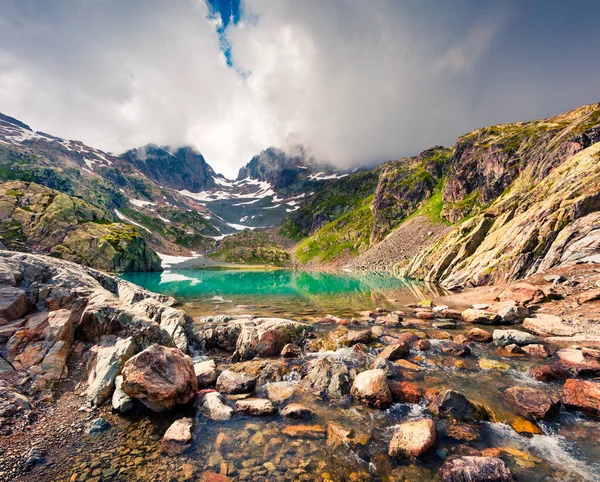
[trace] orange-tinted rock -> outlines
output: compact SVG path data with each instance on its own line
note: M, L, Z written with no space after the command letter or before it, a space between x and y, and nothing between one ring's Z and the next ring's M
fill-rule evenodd
M409 354L410 350L409 344L406 342L402 342L396 344L390 345L384 348L378 355L378 357L388 360L393 361L400 359L404 357Z
M420 339L413 342L412 341L412 346L415 350L422 351L427 351L431 349L431 344L428 340L422 339L423 340Z
M529 371L529 375L536 380L544 382L550 382L550 381L563 379L568 377L568 372L561 368L555 366L547 365L543 365L531 368Z
M437 434L434 420L423 418L418 420L404 423L397 427L390 442L388 452L391 457L419 457L432 450L436 443L437 439Z
M541 289L528 283L517 283L501 293L499 297L500 301L507 301L511 300L523 305L540 303L545 301L545 295Z
M123 380L122 390L130 397L136 398L149 408L158 412L167 410L177 405L186 404L195 396L198 386L192 359L177 348L169 348L155 344L131 358L124 364L122 372Z
M400 403L405 403L418 404L423 398L423 390L415 384L410 382L389 381L388 384L394 400Z
M550 418L558 414L560 410L560 402L556 397L536 388L520 386L508 388L504 393L505 400L515 407L520 414L527 417L532 417L537 420Z
M357 375L351 387L350 394L359 401L375 408L387 408L392 402L392 395L388 386L386 371L381 369L363 371Z
M525 345L527 346L522 347L522 350L530 356L538 358L545 358L549 356L547 349L544 345L538 344Z
M283 428L282 433L288 436L295 438L312 438L310 439L325 438L327 431L323 426L319 425L290 425Z
M600 383L596 382L582 380L569 379L565 383L561 391L561 400L566 407L584 412L596 416L600 416Z
M493 338L492 334L482 329L478 328L473 328L467 332L466 337L472 341L481 342L490 342Z

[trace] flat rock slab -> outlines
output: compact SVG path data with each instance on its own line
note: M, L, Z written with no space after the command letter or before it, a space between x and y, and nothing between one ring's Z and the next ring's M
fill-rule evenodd
M557 316L546 314L539 314L535 317L525 318L522 327L526 330L538 335L549 336L572 336L578 333L577 329L561 318Z
M561 391L561 399L564 405L568 408L581 411L587 413L596 417L600 417L600 383L596 382L582 380L569 379L565 383Z
M192 440L192 432L193 420L190 418L184 418L177 420L169 427L164 436L161 443L161 450L169 455L174 456L179 454L188 448Z
M504 398L512 405L513 405L520 414L527 417L531 417L537 420L542 419L547 419L557 415L560 410L560 403L559 399L539 389L528 387L517 386L507 389L504 393Z
M265 416L274 414L277 410L269 399L253 398L247 398L249 399L240 400L236 402L235 407L235 411L246 415L255 416Z
M466 456L464 457L459 457L448 460L443 464L439 471L440 478L444 482L512 482L516 481L508 467L502 459L495 457L488 457Z

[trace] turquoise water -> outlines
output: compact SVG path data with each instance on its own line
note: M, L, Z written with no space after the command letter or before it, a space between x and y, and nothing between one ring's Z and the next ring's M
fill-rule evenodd
M186 310L193 316L229 313L251 312L255 314L286 316L304 319L316 318L329 314L340 316L352 316L364 310L371 310L377 307L394 308L401 302L406 303L442 294L438 288L390 275L370 273L308 272L281 270L262 271L258 270L175 270L152 273L127 273L123 278L152 291L172 296L184 304Z

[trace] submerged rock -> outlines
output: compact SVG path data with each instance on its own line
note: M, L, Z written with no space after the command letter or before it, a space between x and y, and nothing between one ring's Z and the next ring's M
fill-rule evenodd
M528 387L517 386L507 389L504 393L504 397L510 404L514 406L520 414L527 417L531 417L537 420L550 418L557 415L560 410L560 401L555 397L539 389Z
M139 400L150 409L159 412L167 410L175 406L188 403L194 396L198 388L198 384L192 359L177 348L168 348L155 344L131 358L125 364L122 371L123 379L123 391L131 397Z
M181 418L183 419L176 420L167 430L161 442L161 450L171 456L174 456L179 454L188 448L192 440L192 432L193 420L190 418Z
M245 373L240 373L229 370L224 370L219 376L216 383L217 389L221 392L229 394L236 394L252 392L256 385L256 377Z
M100 417L93 420L87 425L85 430L87 434L95 434L103 432L109 430L111 427L110 423L103 418Z
M432 450L436 443L437 437L435 422L431 419L424 418L417 420L403 423L396 428L393 436L390 442L388 452L391 457L410 457L417 458Z
M501 458L493 457L464 456L451 459L446 461L439 470L440 479L444 482L514 482L515 480L509 468Z
M350 390L350 394L359 401L375 408L387 408L392 402L392 396L387 381L386 371L379 369L363 371L357 375Z
M293 403L288 405L281 410L281 415L288 418L300 419L301 418L306 418L312 415L313 411L309 408L304 405L296 403Z

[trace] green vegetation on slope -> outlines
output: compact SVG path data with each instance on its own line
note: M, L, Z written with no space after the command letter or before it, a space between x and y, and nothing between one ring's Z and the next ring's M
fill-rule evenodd
M296 257L302 263L306 263L314 259L322 263L333 261L343 255L355 256L369 247L369 240L373 227L374 219L371 207L373 196L364 197L358 208L346 213L323 227L310 237L299 243L296 249Z
M290 262L290 254L287 252L282 244L277 242L268 232L247 230L222 239L216 251L208 255L210 258L231 263L257 265L267 265L281 267L288 265Z

